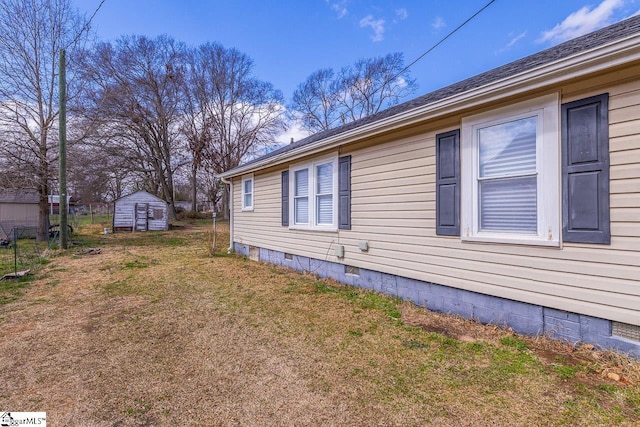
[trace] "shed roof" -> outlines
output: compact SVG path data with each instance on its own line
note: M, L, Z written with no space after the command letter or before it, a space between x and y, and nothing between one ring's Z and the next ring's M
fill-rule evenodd
M23 204L39 204L39 194L37 189L0 189L0 203Z
M640 15L619 22L610 26L576 38L537 53L426 94L342 126L317 133L266 154L227 171L220 175L224 177L234 176L252 169L248 167L256 164L256 168L268 166L287 159L287 153L308 146L352 132L356 132L360 129L376 123L385 121L419 108L437 104L441 101L502 81L515 77L520 74L584 53L620 40L636 36L640 33ZM274 162L264 162L272 158Z
M58 195L49 195L48 198L48 203L56 205L60 203L60 196ZM71 196L67 196L67 201L68 205L73 205L76 203L75 199Z
M130 198L132 198L137 195L142 196L147 198L151 198L159 202L167 204L168 203L164 200L148 192L143 190L138 190L140 191L137 191L121 197L113 201L115 202Z

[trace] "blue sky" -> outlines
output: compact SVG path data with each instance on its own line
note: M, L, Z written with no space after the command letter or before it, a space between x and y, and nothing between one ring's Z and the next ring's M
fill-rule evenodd
M209 41L236 48L251 57L255 64L254 73L257 78L271 82L289 101L297 85L318 69L329 67L337 70L362 58L381 56L394 52L403 52L406 65L413 61L484 6L490 0L392 0L380 1L346 0L106 0L92 22L100 40L114 40L125 34L139 34L153 37L164 33L193 46ZM523 57L564 41L631 16L640 11L640 0L496 0L484 11L436 49L411 67L411 73L420 87L414 97ZM90 16L102 0L72 0L81 12ZM295 131L282 137L285 142L291 135L299 136Z

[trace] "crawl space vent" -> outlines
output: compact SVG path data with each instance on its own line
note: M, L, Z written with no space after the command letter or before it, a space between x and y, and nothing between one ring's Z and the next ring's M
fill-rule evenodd
M251 246L249 248L249 258L254 261L259 261L260 252L260 248L259 247Z
M633 325L614 321L612 323L612 334L616 336L639 342L640 342L640 326Z
M359 276L359 268L357 267L350 266L346 265L345 268L345 273L348 274L355 275Z

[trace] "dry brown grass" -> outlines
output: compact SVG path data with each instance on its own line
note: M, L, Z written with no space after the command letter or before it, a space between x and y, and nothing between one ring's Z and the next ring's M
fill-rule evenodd
M19 411L46 411L51 426L234 425L251 426L274 425L634 425L640 422L640 369L637 361L586 347L574 348L542 338L522 338L508 331L426 311L406 303L237 257L222 256L229 235L217 235L218 256L210 257L210 227L188 225L165 233L99 235L100 228L84 230L91 244L102 249L99 255L79 255L73 249L56 256L18 300L0 307L0 370L4 386L0 396L0 409ZM606 376L612 371L621 375L618 382Z

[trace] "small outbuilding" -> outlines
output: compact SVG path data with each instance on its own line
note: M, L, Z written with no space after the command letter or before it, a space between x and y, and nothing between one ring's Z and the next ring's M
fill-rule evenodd
M39 195L37 189L0 189L0 239L12 238L13 233L13 229L17 227L23 230L28 229L32 230L34 235L38 225L39 215Z
M48 198L49 211L51 215L60 215L60 195L49 195ZM72 196L67 196L67 214L75 214L76 201Z
M168 204L160 198L145 191L138 191L115 200L114 204L113 231L153 231L168 230Z

